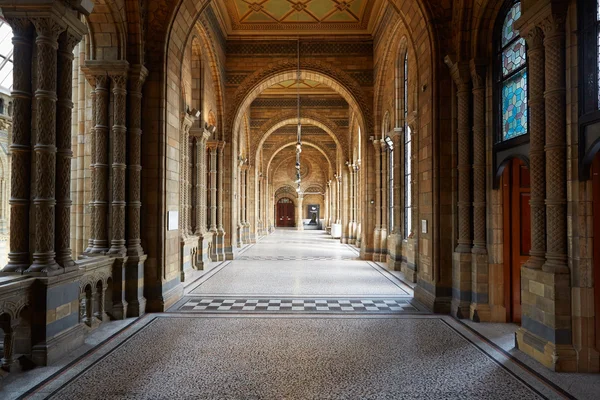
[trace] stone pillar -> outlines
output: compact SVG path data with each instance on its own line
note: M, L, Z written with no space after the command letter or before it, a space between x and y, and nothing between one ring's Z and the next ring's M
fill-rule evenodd
M486 135L485 112L485 99L486 65L475 60L471 60L470 67L473 86L472 92L473 96L473 228L472 269L471 286L472 296L470 308L470 318L476 321L490 321L491 313L489 305L489 275L486 233L487 229L486 218Z
M341 178L341 174L336 177L337 188L336 199L337 224L341 224L341 183L342 185Z
M127 252L125 236L125 228L126 218L125 214L126 198L125 182L126 178L127 130L126 126L127 82L127 75L120 73L118 74L110 75L113 83L113 116L112 139L112 193L111 216L111 230L112 236L109 254L124 256Z
M33 29L29 19L11 18L8 21L13 31L13 54L14 70L21 72L14 75L11 96L13 100L13 137L10 145L11 159L11 183L10 210L10 222L13 227L22 227L22 229L10 229L10 250L8 256L8 264L4 267L3 272L22 272L30 266L29 253L30 248L29 233L30 192L31 138L31 74Z
M25 272L36 272L51 273L58 270L59 266L56 261L55 245L56 167L56 142L57 62L58 36L66 27L53 19L44 17L32 19L37 33L36 41L37 51L37 88L35 93L36 105L36 143L34 147L34 169L35 193L33 199L35 226L35 240L33 248L33 263Z
M144 296L144 264L147 257L141 245L141 148L142 131L141 127L142 119L141 115L142 105L142 88L148 73L147 69L141 65L135 65L130 69L129 90L129 123L128 138L129 142L128 151L129 158L128 167L128 177L127 230L128 231L126 277L126 301L128 302L127 317L136 317L145 314L146 300Z
M356 239L355 234L355 230L356 226L355 221L355 184L354 180L355 176L354 170L354 166L351 162L347 162L347 166L349 171L348 190L349 194L348 203L349 211L348 234L347 240L349 244L354 244Z
M3 351L3 356L0 362L1 369L9 372L14 361L13 359L14 341L14 327L8 327L4 326Z
M242 243L247 243L248 241L246 229L248 221L247 220L247 185L248 181L247 177L248 165L246 164L241 167L241 214L242 236Z
M529 96L528 100L530 133L529 167L531 179L531 196L530 200L531 214L531 242L530 257L526 264L528 268L540 269L545 262L546 246L546 209L545 205L546 185L545 150L545 106L544 93L545 87L543 33L540 28L535 27L526 34L528 65L528 76Z
M541 270L537 268L542 255L538 252L540 259L528 264L526 268L522 268L522 293L523 305L522 325L516 335L518 348L536 359L546 366L556 371L576 371L578 367L578 355L573 346L573 331L571 303L571 284L570 271L567 264L567 198L566 109L566 59L565 36L566 3L553 2L545 9L546 15L536 17L544 34L543 44L545 53L544 65L545 153L546 163L553 167L545 169L546 196L545 200L546 212L546 247L545 260ZM541 146L539 135L541 120L539 109L534 107L536 111L536 137L535 150L539 151ZM541 83L537 76L535 86L534 100L541 100L540 91ZM539 74L541 55L534 52L535 60L533 66ZM543 159L538 155L537 164ZM540 43L534 43L534 47Z
M72 95L73 49L81 38L68 32L64 32L60 37L58 55L57 112L56 140L57 146L56 173L56 185L55 234L56 262L65 269L75 269L70 245L71 209L70 187L71 173L71 160L73 156L72 147L71 125L73 108Z
M563 17L552 16L547 19L544 26L545 70L545 101L546 137L545 152L547 163L553 167L546 169L546 226L547 230L546 261L543 266L544 271L563 274L569 274L567 263L567 205L566 182L566 122L565 41L565 22Z
M472 228L472 221L471 214L472 210L471 181L471 142L470 105L471 101L470 78L470 68L468 63L455 61L452 57L448 56L444 59L450 69L451 75L457 88L457 108L458 174L458 243L453 256L453 297L451 305L451 312L458 318L465 318L469 316L470 311L472 280L471 274Z
M381 150L381 219L380 248L379 261L386 261L388 226L388 215L389 211L388 204L388 191L389 179L388 175L389 167L389 156L387 143L383 140L380 140Z
M222 141L218 143L218 174L217 207L218 205L217 214L218 221L217 228L217 245L216 249L218 257L218 261L222 261L225 260L225 234L223 216L223 202L224 180L224 154L225 142Z
M299 232L304 230L303 225L303 195L299 194L297 198L296 207L296 228Z
M180 233L182 240L185 240L190 232L189 231L188 209L187 205L188 201L188 172L189 168L188 157L188 151L189 133L193 123L193 119L189 114L185 113L182 118L181 124L180 141L180 183L179 188L180 192L179 211Z
M212 142L208 142L209 155L210 159L210 210L211 216L210 231L216 233L217 229L217 162L217 142Z
M206 227L207 223L206 218L206 199L207 187L206 176L207 168L206 164L207 146L207 141L210 135L211 134L204 129L198 141L197 152L197 165L198 177L197 196L198 200L197 209L197 225L196 234L199 235L206 233Z
M95 172L96 154L95 147L96 149L96 140L95 127L97 116L96 110L97 106L97 98L95 89L96 83L93 76L86 74L86 78L92 89L90 93L90 97L92 113L91 118L91 126L89 135L90 139L90 162L89 169L90 167L91 193L89 205L91 211L89 236L87 248L85 249L84 254L92 254L94 244L96 231L94 214L95 204L95 190L97 177Z
M402 184L403 178L401 172L401 161L404 157L401 157L401 150L403 146L402 140L403 138L403 128L394 128L391 133L391 137L394 148L394 152L398 155L394 157L394 166L393 170L394 178L394 189L393 187L394 195L394 213L393 217L394 223L393 233L398 235L398 240L401 241L403 233L402 232L402 220L401 218L403 214L402 199Z
M109 131L108 122L109 92L110 80L106 74L100 74L93 77L96 84L96 125L94 129L95 135L95 146L92 150L95 154L95 163L94 167L95 175L95 180L93 184L94 212L93 210L94 241L92 253L101 254L105 253L108 249L108 230L106 217L108 213L108 137Z
M375 260L378 260L381 252L380 245L381 235L382 219L381 188L382 184L381 177L381 141L374 138L373 142L375 158L375 166L374 170L375 174L375 225L373 237L373 256Z

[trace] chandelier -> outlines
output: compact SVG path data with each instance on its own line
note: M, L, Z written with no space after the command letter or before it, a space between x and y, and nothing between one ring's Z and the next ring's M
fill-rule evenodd
M302 150L302 144L301 139L302 131L301 120L300 97L300 91L299 87L300 83L300 40L298 37L297 46L297 80L296 84L297 88L297 117L298 121L297 130L296 157L296 180L297 186L296 190L299 194L301 191L301 170L300 157Z

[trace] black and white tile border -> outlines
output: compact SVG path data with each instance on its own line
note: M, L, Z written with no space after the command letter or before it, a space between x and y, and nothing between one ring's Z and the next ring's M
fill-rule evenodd
M184 312L280 312L326 312L377 313L421 312L412 304L410 299L277 299L259 298L251 299L199 298L192 298L177 309L177 311Z

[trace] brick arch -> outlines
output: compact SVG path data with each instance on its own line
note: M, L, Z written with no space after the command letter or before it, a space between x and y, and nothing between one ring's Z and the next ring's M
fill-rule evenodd
M340 130L333 121L322 114L311 110L302 110L302 116L311 120L316 121L328 128L332 132L327 132L335 136L336 144L341 145L342 152L344 153L348 147L348 142L346 137L340 133ZM297 120L297 111L285 111L278 114L271 118L260 126L259 130L264 133L276 124L284 120L295 119ZM258 144L255 148L259 148Z
M297 78L297 62L286 60L274 64L268 69L258 71L245 79L232 97L232 106L228 109L227 132L237 132L239 128L240 118L261 92L277 83L288 80ZM370 117L370 108L359 84L345 72L326 63L310 60L303 60L300 65L300 79L312 80L327 85L343 97L353 109L358 111L362 126L370 129L372 125Z
M499 14L506 0L485 0L479 9L478 14L473 16L473 28L470 39L472 57L478 59L493 60L493 49L495 25Z
M206 54L209 60L208 65L202 65L200 69L209 68L216 87L215 88L217 107L216 114L216 122L215 126L222 129L223 113L223 84L218 67L218 62L214 45L214 40L209 31L204 25L197 21L194 25L192 31L188 36L183 51L191 44L193 51L197 51L202 60L202 54ZM182 56L179 67L179 80L181 83L183 70Z
M306 145L316 149L323 155L328 162L329 170L332 171L332 165L332 161L326 151L322 149L320 145L316 143L309 141L303 141L303 145ZM296 145L296 141L292 141L282 145L278 148L272 153L268 162L266 170L269 171L271 167L271 164L275 157L284 149L288 147Z
M96 0L92 13L86 17L86 22L89 31L88 36L90 40L90 60L125 60L127 57L127 22L123 0L110 1L104 0ZM116 53L113 51L116 47Z
M145 13L145 3L138 0L125 0L125 10L127 18L127 22L129 27L135 26L139 29L129 29L127 33L127 60L133 65L144 65L144 28L143 13Z
M254 151L256 161L256 165L258 165L258 160L259 154L258 149L260 149L268 137L283 126L295 124L297 123L297 117L288 117L287 119L283 119L274 124L269 127L261 137L256 147L251 151ZM340 147L340 143L337 137L333 131L329 127L318 120L310 117L303 117L300 122L304 125L313 125L318 127L330 135L335 142L338 147ZM305 143L304 139L302 143Z
M395 82L396 76L395 72L398 67L397 63L400 59L404 60L405 53L409 52L409 69L413 71L421 71L421 66L425 64L429 64L429 71L432 72L433 64L433 60L425 61L419 59L416 50L416 45L412 37L412 33L407 29L402 19L400 19L389 33L388 44L384 52L384 56L380 63L381 66L378 72L375 82L375 107L374 111L375 121L375 132L382 132L382 128L384 108L384 89L388 80ZM412 105L413 110L417 108L421 100L416 89L421 86L422 74L416 73L414 75L420 83L418 84L412 83L409 87L409 111ZM432 86L433 80L433 73L430 76L425 78L428 84ZM429 103L433 104L432 97L430 94ZM396 124L402 119L398 117L395 122ZM433 54L426 51L420 54ZM395 89L394 96L398 95ZM390 64L394 67L389 68ZM429 93L433 92L430 88Z

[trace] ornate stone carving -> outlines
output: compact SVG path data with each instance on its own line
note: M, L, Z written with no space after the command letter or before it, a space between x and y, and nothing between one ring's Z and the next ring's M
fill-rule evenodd
M545 106L544 102L545 78L545 67L543 43L543 31L537 27L530 30L526 36L528 47L527 54L528 58L529 114L530 138L530 151L529 155L530 163L529 167L531 180L531 197L530 201L531 213L531 242L530 257L526 264L531 268L541 269L545 261L546 243L546 214L545 199L546 193L545 148Z
M486 241L486 175L485 177L486 169L485 122L485 86L486 66L479 63L475 60L471 60L470 66L471 76L473 84L473 195L473 252L480 254L487 254Z
M35 224L35 240L33 258L33 263L25 272L33 272L52 273L60 268L55 259L55 209L56 201L55 196L56 162L57 155L56 150L56 119L57 83L58 79L57 62L58 36L66 27L52 18L36 18L32 20L37 32L36 44L37 50L37 89L35 95L37 108L36 113L36 143L34 147L35 163L35 184L36 192L33 199Z
M29 224L30 190L31 142L31 73L32 51L32 25L27 19L11 19L7 20L13 29L13 90L11 94L13 101L13 137L10 147L11 155L11 181L10 212L11 225L24 227L21 229L10 229L10 250L8 256L8 265L2 270L6 272L21 271L29 268Z
M125 237L125 205L126 207L125 196L126 160L126 139L127 135L126 120L126 102L127 90L126 92L128 78L126 74L121 73L109 76L113 83L113 101L114 105L112 135L112 202L111 207L112 233L111 246L108 254L117 255L124 255L127 250L125 246L126 242Z

